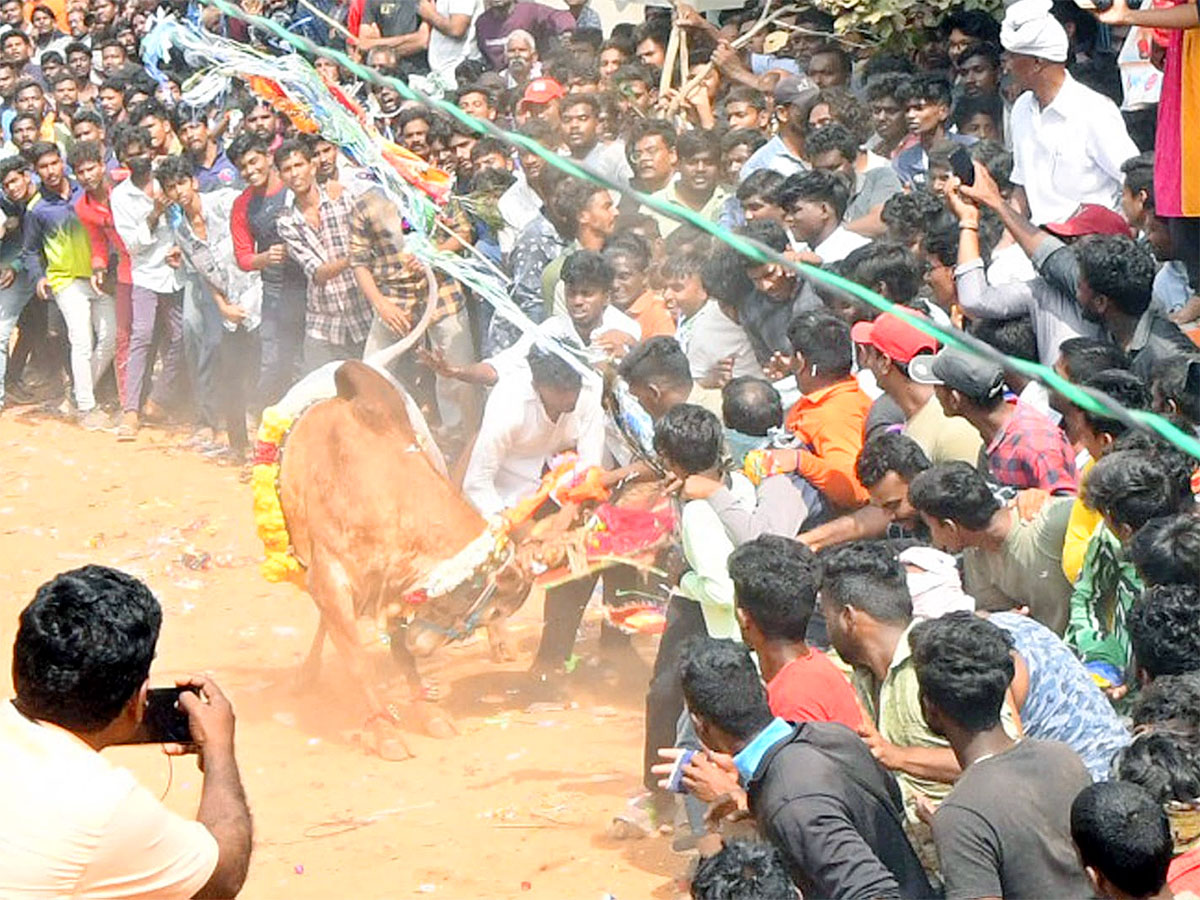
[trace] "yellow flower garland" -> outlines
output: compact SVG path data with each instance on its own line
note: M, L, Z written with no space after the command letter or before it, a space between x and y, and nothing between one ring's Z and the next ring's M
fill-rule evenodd
M295 420L273 406L265 411L258 431L255 459L252 475L253 502L256 531L265 548L265 558L259 571L270 582L303 581L304 568L291 552L290 540L279 497L278 480L280 468L279 461L282 441Z

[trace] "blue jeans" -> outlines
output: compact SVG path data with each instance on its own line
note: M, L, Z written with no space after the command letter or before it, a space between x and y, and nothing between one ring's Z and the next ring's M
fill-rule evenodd
M261 360L255 398L259 412L277 402L298 379L303 351L306 305L306 293L302 283L299 288L286 284L281 288L264 285L261 326L258 330L261 346Z
M4 404L4 383L7 370L10 338L22 311L34 295L24 274L18 274L12 285L0 290L0 408Z
M199 426L218 429L222 418L217 388L217 362L224 329L216 302L196 277L188 277L184 282L183 323L184 353Z

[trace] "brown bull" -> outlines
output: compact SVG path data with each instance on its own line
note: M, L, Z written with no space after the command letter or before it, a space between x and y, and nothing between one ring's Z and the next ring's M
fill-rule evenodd
M419 447L402 397L384 377L363 363L347 362L336 373L337 397L312 405L297 421L288 436L279 474L279 495L295 555L307 568L307 587L321 614L320 624L301 677L309 682L318 674L325 635L329 636L365 695L369 707L368 734L380 756L399 759L411 755L392 714L373 685L357 627L358 617L389 615L392 653L417 696L422 688L414 660L479 624L509 616L524 600L530 585L515 557L492 575L419 607L402 608L402 600L438 563L448 560L485 531L486 522L433 465ZM440 737L452 732L452 724L440 714L417 702L428 731Z

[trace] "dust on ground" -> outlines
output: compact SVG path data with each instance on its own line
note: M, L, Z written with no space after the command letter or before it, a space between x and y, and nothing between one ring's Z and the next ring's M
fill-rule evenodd
M299 664L308 650L318 617L309 597L292 586L267 584L257 572L260 549L253 528L250 491L235 468L221 466L179 446L181 436L145 429L136 443L118 444L112 434L84 432L70 424L8 412L0 421L0 609L0 691L11 696L10 655L17 615L39 585L60 571L93 562L115 566L144 578L164 605L164 623L150 682L161 686L190 671L209 670L236 704L238 757L255 820L255 851L243 898L397 898L599 900L608 892L619 900L671 900L688 860L671 852L668 838L619 843L604 836L610 818L639 787L646 664L613 685L586 670L576 675L570 706L536 705L519 690L539 632L541 605L535 597L512 620L519 661L499 666L490 662L484 637L440 651L422 670L438 681L462 734L444 741L408 732L415 759L389 763L366 754L355 740L365 712L330 645L316 691L301 696L293 690ZM199 799L200 776L191 758L170 763L155 747L106 750L174 809L190 817ZM381 682L389 676L385 646L375 652ZM595 622L581 652L594 657ZM637 645L642 661L652 658L652 645Z

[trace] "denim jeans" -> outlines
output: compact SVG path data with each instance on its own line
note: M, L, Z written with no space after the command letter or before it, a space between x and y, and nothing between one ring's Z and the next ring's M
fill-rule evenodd
M185 279L183 291L183 337L184 357L192 389L197 425L218 430L221 423L220 399L217 388L217 363L224 330L221 316L213 297L194 275Z
M4 382L7 371L10 339L15 326L22 312L32 297L33 293L27 278L22 274L17 274L16 279L8 288L0 289L0 408L4 404Z
M297 291L285 285L277 288L264 285L262 308L262 320L258 332L261 345L261 360L255 396L259 411L276 403L298 379L302 357L306 307L306 297L303 288Z
M95 408L94 385L114 359L116 342L116 319L114 298L94 292L87 278L77 278L56 290L55 301L66 323L70 348L70 359L77 411L87 412Z
M175 398L183 364L182 291L164 294L134 285L132 289L132 310L129 355L126 367L126 380L122 403L125 412L138 412L150 381L153 361L152 351L156 326L160 321L165 331L166 346L161 374L152 393L152 398L158 405L167 405Z

